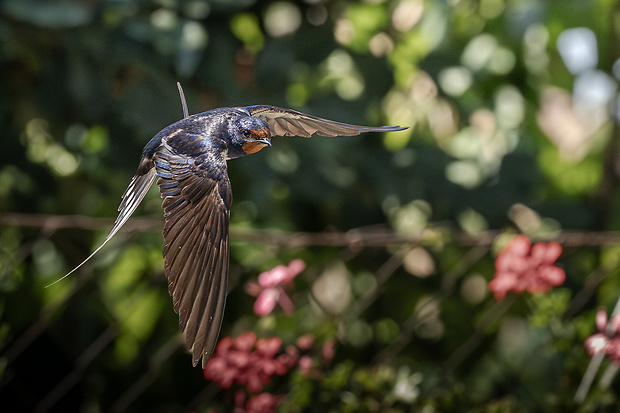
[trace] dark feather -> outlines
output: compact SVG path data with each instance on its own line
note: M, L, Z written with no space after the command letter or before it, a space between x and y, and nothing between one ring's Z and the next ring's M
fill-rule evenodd
M269 126L273 136L296 136L309 137L316 133L316 134L327 137L344 136L354 136L366 132L387 132L404 130L408 128L396 126L366 127L338 122L306 114L290 109L267 105L254 105L246 108L252 116L260 118L266 121Z
M364 132L386 132L407 129L396 126L366 127L342 123L305 114L294 110L265 105L217 109L188 117L184 104L184 119L166 127L151 139L145 147L137 172L124 194L114 226L101 246L66 277L86 262L112 238L135 210L156 178L163 202L165 220L163 253L169 292L172 297L174 309L179 315L180 330L185 334L186 343L191 352L194 367L202 357L203 368L214 351L222 320L226 296L229 261L228 228L232 194L226 168L226 157L234 158L247 153L243 145L232 138L241 131L230 129L235 116L252 116L265 120L272 135L309 137L316 133L328 137L357 135Z
M222 319L227 287L228 263L228 228L231 193L230 184L227 176L224 155L218 148L206 145L201 153L177 154L168 145L162 145L154 154L155 165L159 178L157 182L161 193L165 218L163 255L165 260L165 270L168 280L169 292L173 299L174 308L180 318L180 329L185 335L187 347L192 351L194 366L203 358L203 367L214 351ZM201 162L198 166L193 160L206 154L211 162Z

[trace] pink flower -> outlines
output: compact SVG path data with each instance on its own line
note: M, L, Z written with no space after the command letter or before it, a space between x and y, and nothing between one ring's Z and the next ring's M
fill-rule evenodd
M335 355L335 344L334 340L330 339L328 339L324 344L321 351L321 355L322 363L326 365L329 365L333 359Z
M283 289L283 285L289 284L295 277L305 269L305 264L301 259L291 261L288 266L280 265L262 273L258 277L258 282L252 281L247 284L246 290L249 294L257 297L254 307L255 314L262 317L271 313L278 302L286 314L292 314L295 309L294 304Z
M294 346L291 345L286 347L285 353L278 356L276 360L286 367L291 368L296 365L299 359L299 353L298 349Z
M554 286L562 284L565 279L565 271L553 265L562 252L562 247L557 242L545 243L538 243L532 246L530 240L524 235L518 235L508 245L498 256L495 262L496 273L494 278L489 284L489 289L494 293L496 300L502 300L508 291L519 293L524 291L535 292L547 292Z
M284 396L276 396L269 393L262 393L252 397L246 402L246 395L241 389L235 393L234 400L235 407L233 411L235 413L271 413L275 412L275 408L284 400Z
M314 336L311 334L305 334L297 339L296 342L297 348L302 351L309 351L312 347L314 344Z
M262 391L264 385L269 383L274 374L281 375L285 374L290 366L275 356L282 344L281 339L277 337L256 340L256 335L250 331L235 339L228 337L223 338L218 345L215 356L210 359L204 370L205 379L218 382L221 388L230 388L233 383L245 385L248 392L255 393Z
M307 377L313 372L313 361L311 357L306 355L299 358L299 368L302 376Z
M271 413L275 412L275 408L282 402L283 398L282 396L276 396L269 393L261 393L249 399L246 405L246 413Z
M584 345L588 353L591 357L596 354L603 353L609 356L610 360L615 363L620 364L620 315L613 316L609 322L606 310L602 308L597 311L595 320L598 331L599 332L587 338Z

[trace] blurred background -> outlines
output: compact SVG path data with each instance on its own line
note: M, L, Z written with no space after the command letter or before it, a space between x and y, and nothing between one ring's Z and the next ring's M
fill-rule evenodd
M581 406L571 401L590 359L581 344L594 330L594 313L599 306L612 307L620 291L620 227L617 87L620 76L620 3L612 0L369 0L365 1L141 0L3 0L0 4L0 401L11 411L232 411L231 393L204 379L184 348L163 271L161 198L154 187L127 226L93 260L63 282L44 288L81 262L105 237L113 223L120 198L135 171L143 147L157 131L183 117L176 81L183 85L191 114L223 106L273 104L348 123L409 126L405 132L336 138L275 138L271 149L228 163L232 186L230 291L221 336L236 336L252 330L260 337L280 336L286 346L307 333L319 344L336 339L335 361L312 381L290 374L272 382L270 392L289 395L281 411L494 411L613 411L619 388L594 388ZM567 273L566 283L548 294L519 296L497 303L487 289L497 254L517 232L539 241L558 240L565 249L558 263ZM254 299L243 287L262 271L302 258L307 268L287 289L297 309L291 316L278 309L264 318L253 314Z

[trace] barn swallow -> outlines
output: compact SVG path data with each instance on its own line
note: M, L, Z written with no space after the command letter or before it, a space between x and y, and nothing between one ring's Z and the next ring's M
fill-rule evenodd
M102 244L69 275L92 257L115 235L136 209L156 179L161 194L165 220L163 253L169 293L172 297L174 309L179 315L180 326L195 367L201 358L203 368L215 349L225 306L229 260L229 216L232 199L231 185L227 173L227 160L241 157L271 146L271 139L276 136L294 136L309 137L316 134L327 137L359 135L364 132L388 132L406 129L398 126L369 127L353 125L320 118L293 110L267 105L219 108L188 116L183 96L185 118L164 128L151 139L144 148L136 173L122 197L118 216L112 229Z

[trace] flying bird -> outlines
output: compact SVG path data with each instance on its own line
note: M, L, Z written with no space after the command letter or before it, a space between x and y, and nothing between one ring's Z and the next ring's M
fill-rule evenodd
M85 260L62 279L75 271L93 256L115 235L136 209L156 179L160 191L165 218L163 255L169 293L172 297L174 309L179 315L181 332L185 335L186 344L192 355L192 362L195 367L201 358L203 368L214 352L224 312L229 264L229 216L232 199L231 185L227 173L227 160L257 152L271 145L271 139L276 136L293 136L310 137L315 134L327 137L358 135L365 132L389 132L407 129L399 126L366 127L332 121L293 110L267 105L220 108L189 116L182 91L179 85L185 118L164 128L151 139L144 148L136 173L123 195L119 208L119 214L112 229L102 244Z

